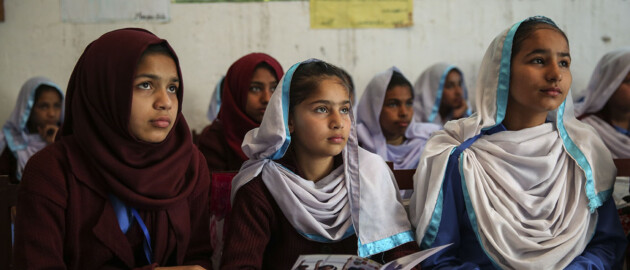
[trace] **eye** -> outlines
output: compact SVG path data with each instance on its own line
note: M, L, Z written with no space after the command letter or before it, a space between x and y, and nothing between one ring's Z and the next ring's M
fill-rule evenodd
M409 106L413 106L413 100L410 100L406 102L406 105Z
M340 112L343 114L349 114L349 107L344 107L340 109Z
M249 91L254 92L259 92L263 90L259 87L257 86L250 86Z
M531 63L536 64L544 64L544 62L542 58L536 58L532 60Z
M178 87L174 85L172 85L168 87L167 91L170 93L176 93L178 89Z
M399 105L395 102L388 102L390 103L386 103L385 106L387 107L394 108L398 106Z
M149 82L144 82L137 85L137 87L141 89L150 89L151 85Z
M328 111L328 109L326 107L322 106L315 108L315 112L318 113L327 113Z
M560 66L563 67L568 67L570 66L570 62L565 60L561 61L560 62Z
M270 87L270 90L272 93L275 92L277 85L274 85Z

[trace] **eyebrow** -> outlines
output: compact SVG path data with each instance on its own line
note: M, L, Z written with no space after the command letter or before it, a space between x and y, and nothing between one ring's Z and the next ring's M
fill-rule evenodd
M314 104L320 103L328 105L332 105L336 103L334 103L328 100L317 100L310 103L311 105ZM342 105L349 104L350 104L350 100L346 100L336 104L338 104Z
M145 77L154 80L160 80L161 78L162 77L152 74L138 74L134 79L140 78L141 77ZM175 77L172 77L170 81L173 82L179 82L179 78Z
M527 54L526 56L529 56L535 54L548 54L549 52L549 50L541 49L534 49L534 50ZM571 58L570 53L566 52L558 52L557 55L561 57L567 57Z

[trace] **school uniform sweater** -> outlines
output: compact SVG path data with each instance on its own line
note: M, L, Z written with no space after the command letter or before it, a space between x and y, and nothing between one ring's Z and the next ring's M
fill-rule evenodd
M150 233L153 252L153 264L148 264L144 253L143 244L144 236L137 222L133 221L126 235L121 231L114 209L108 198L108 194L104 186L90 179L80 179L68 171L70 164L66 156L67 147L58 141L39 152L31 158L26 168L18 195L15 250L15 269L153 269L158 266L193 265L201 265L207 269L211 267L210 257L212 253L209 236L208 195L208 186L197 186L190 197L167 207L168 222L156 222L149 210L137 209ZM208 177L207 170L202 170L199 177ZM173 226L177 226L180 233L175 234ZM208 181L199 181L205 185Z

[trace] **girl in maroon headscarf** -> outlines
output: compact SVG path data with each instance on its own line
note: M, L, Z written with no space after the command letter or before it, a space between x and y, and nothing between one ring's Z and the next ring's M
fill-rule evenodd
M204 155L210 171L222 171L239 170L242 164L247 158L241 149L244 136L250 130L259 126L270 97L283 74L282 66L272 57L263 53L251 53L237 60L229 69L223 81L222 104L217 119L209 126L204 129L199 139L199 148Z
M76 65L68 85L66 108L67 115L56 142L33 156L25 168L18 201L18 213L16 225L15 264L18 269L62 268L67 269L154 269L160 266L189 265L180 269L209 269L211 252L208 228L208 209L209 175L202 155L193 145L188 126L181 112L183 96L183 83L177 57L168 42L143 29L123 29L106 33L88 46Z

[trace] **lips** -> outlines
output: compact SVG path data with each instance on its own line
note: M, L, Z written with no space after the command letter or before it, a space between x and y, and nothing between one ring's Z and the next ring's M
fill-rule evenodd
M150 121L153 126L159 128L166 128L170 126L171 121L169 117L163 116L164 117L159 117Z
M400 127L408 127L409 123L410 122L403 121L405 122L395 122L396 125Z
M343 143L344 141L344 137L340 135L334 135L336 136L329 137L328 140L329 141L333 143Z
M556 87L550 87L550 88L539 90L549 96L554 97L558 96L562 94L562 90L560 88Z

